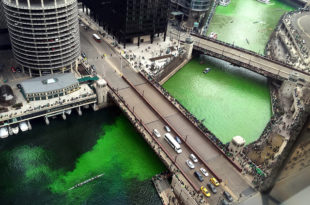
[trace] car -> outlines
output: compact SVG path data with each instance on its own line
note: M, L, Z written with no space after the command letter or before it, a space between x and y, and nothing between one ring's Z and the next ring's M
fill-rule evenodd
M190 159L194 160L192 161L196 163L198 162L198 160L194 154L190 154Z
M203 168L200 168L200 170L204 176L208 176L209 175L207 171Z
M16 71L20 73L22 71L20 67L18 67L17 66Z
M219 186L219 182L217 181L215 177L211 177L213 178L210 178L210 181L213 185L218 186Z
M233 200L232 196L226 191L224 191L223 194L229 202L232 202Z
M158 137L162 137L161 136L158 130L157 129L153 129L153 133L156 137L160 138Z
M213 184L209 183L207 185L213 194L216 194L217 192L217 190Z
M164 128L167 132L171 132L171 129L166 125L165 124Z
M94 72L96 69L94 65L91 65L91 68Z
M228 202L224 199L221 200L221 205L229 205L229 202Z
M86 58L86 54L83 52L81 52L81 54L82 58Z
M210 197L211 195L209 191L203 186L201 186L201 190L202 192L206 197Z
M188 168L194 169L195 167L193 163L192 164L191 160L186 160L186 164L190 167Z
M180 144L182 144L182 143L181 139L177 136L175 136L175 140Z
M14 74L16 71L15 67L12 66L11 69L11 70Z
M194 174L199 181L202 182L204 181L203 176L197 171L195 171Z

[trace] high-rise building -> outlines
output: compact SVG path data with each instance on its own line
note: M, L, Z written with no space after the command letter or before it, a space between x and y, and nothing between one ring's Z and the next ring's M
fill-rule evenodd
M166 34L168 11L170 0L81 0L83 3L83 7L87 7L91 10L91 14L96 21L107 31L116 37L118 41L124 43L129 42L138 43L148 41L153 42L154 36L161 33Z
M210 0L171 0L171 6L172 10L177 10L183 12L185 17L191 19L191 18L194 19L198 20L202 14L204 14L208 9L210 4Z
M77 66L77 59L80 53L80 42L78 20L77 0L3 0L3 5L7 21L10 38L15 59L25 73L28 73L32 76L38 76L55 73L69 72Z

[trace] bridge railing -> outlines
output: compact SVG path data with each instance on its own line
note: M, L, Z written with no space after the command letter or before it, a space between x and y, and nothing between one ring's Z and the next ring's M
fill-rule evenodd
M113 89L107 81L107 84L109 88L120 100L123 104L129 111L139 122L140 124L145 130L160 147L168 157L171 161L180 171L185 178L195 190L197 192L200 190L192 181L181 168L176 162L175 158L171 156L169 152L165 149L165 147L161 145L161 144L158 140L152 133L149 129L143 122L135 113L126 103L120 95L116 92L114 88Z
M125 76L122 76L122 77L135 91L144 101L147 105L151 107L154 112L172 129L179 137L181 137L184 142L191 152L193 152L198 158L206 167L211 173L214 177L218 179L218 181L222 182L222 180L207 164L203 159L193 148L190 144L188 144L182 135L174 129L174 128L159 112L155 107L151 105L151 104L137 89Z

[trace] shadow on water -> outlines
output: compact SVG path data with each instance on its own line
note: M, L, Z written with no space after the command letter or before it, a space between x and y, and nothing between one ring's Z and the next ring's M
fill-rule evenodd
M40 119L31 121L33 130L13 136L0 141L0 204L6 204L55 204L108 204L134 204L138 201L145 202L154 199L152 204L159 204L160 200L155 191L150 179L155 174L165 170L164 166L138 133L117 107L112 107L95 112L84 110L83 116L78 116L73 112L65 121L60 118L50 119L50 126L45 125L44 120ZM69 192L69 188L90 178L103 173L103 176Z

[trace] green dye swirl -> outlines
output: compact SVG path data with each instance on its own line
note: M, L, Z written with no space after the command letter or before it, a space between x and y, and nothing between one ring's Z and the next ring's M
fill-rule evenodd
M294 8L278 0L272 0L270 4L264 4L254 0L232 0L228 7L218 6L208 29L208 35L212 32L216 32L218 35L218 40L226 42L263 54L265 46L268 41L270 36L282 15L287 11L293 10Z
M79 118L75 116L64 121L53 121L50 126L33 126L33 130L15 137L8 138L8 143L0 145L0 201L4 204L22 204L26 202L33 204L130 204L143 201L149 204L159 204L160 201L150 179L154 175L165 170L164 166L149 146L125 117L115 108L88 114ZM103 176L71 191L69 188L86 180L103 173ZM31 133L37 137L31 139ZM55 132L58 128L62 132ZM71 125L68 130L67 125Z
M105 125L96 144L91 150L81 156L78 160L73 171L67 172L60 176L50 187L53 192L62 192L77 184L90 178L103 173L106 174L111 172L114 168L116 166L120 168L119 176L114 176L124 179L130 179L135 178L141 181L148 179L164 169L164 167L158 160L155 154L149 151L151 148L144 142L142 137L140 136L132 138L132 136L137 136L137 133L124 117L121 117L116 120L115 124L111 125Z

